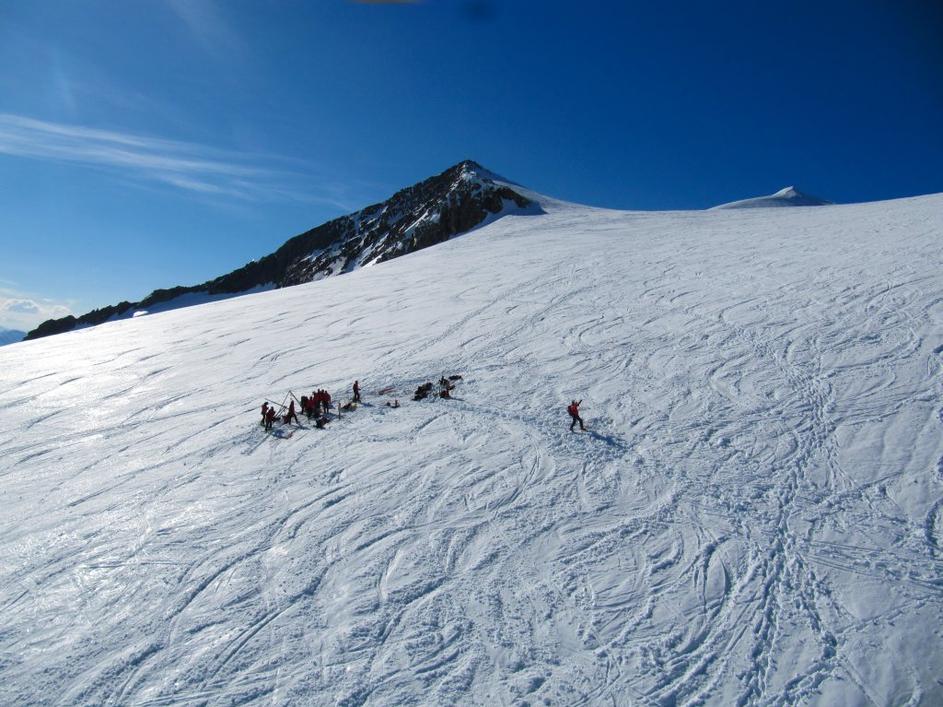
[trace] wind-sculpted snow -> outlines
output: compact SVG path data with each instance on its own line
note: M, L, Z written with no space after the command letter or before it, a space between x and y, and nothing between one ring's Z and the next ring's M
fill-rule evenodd
M803 193L791 186L782 189L770 195L739 200L711 207L715 210L727 209L793 207L824 206L832 203L817 197Z
M943 407L940 378L943 361L943 196L849 207L661 214L620 213L545 202L545 216L505 217L468 237L340 278L121 322L7 347L0 354L0 704L761 704L940 704L943 700ZM261 400L326 387L338 396L358 377L368 404L328 426L267 435L258 424ZM461 372L455 400L408 401L418 383ZM589 432L570 434L564 405L582 398ZM390 410L373 392L392 384L403 407Z

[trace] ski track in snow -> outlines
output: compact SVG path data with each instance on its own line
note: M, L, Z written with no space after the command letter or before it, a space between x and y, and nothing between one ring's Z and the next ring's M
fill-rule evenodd
M544 216L506 217L467 237L338 279L125 321L0 350L0 485L0 702L7 704L601 704L681 705L940 704L943 700L943 395L942 196L875 204L770 211L640 214L549 204ZM269 436L257 424L259 403L323 386L339 397L358 377L368 404L319 430ZM464 375L454 400L410 401L417 384L455 371ZM589 431L569 434L564 405L582 397ZM381 399L371 394L389 384L397 391Z

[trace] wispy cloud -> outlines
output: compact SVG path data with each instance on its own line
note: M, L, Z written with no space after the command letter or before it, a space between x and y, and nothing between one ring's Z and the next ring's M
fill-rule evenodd
M348 210L351 205L340 196L343 187L332 181L274 166L288 161L224 150L194 143L170 140L84 126L51 122L18 115L0 113L0 154L44 160L72 163L116 171L126 177L160 183L191 193L251 201L285 200L326 203Z
M47 319L63 317L73 313L68 303L37 297L22 293L12 289L0 288L0 328L29 331Z

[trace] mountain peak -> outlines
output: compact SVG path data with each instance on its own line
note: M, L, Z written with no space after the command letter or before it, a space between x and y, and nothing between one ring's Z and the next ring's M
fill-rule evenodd
M455 172L458 176L467 181L476 181L492 183L499 182L509 184L515 183L490 170L474 160L466 159L447 170L447 173Z
M177 308L242 294L306 283L373 265L440 243L454 236L466 233L508 213L537 213L540 209L532 200L514 190L511 183L472 160L466 159L441 173L399 191L385 201L328 222L288 240L276 251L227 274L199 285L156 290L140 302L123 302L82 315L44 322L26 336L31 339L115 320Z

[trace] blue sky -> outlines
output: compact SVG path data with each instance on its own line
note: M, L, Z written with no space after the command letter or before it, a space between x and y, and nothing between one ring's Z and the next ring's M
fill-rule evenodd
M670 3L447 0L401 3L188 0L0 2L0 327L29 328L46 317L141 297L158 287L201 282L268 253L291 236L469 158L543 193L578 202L633 209L689 209L771 192L790 183L835 202L862 201L943 191L943 6L931 1L708 2Z

